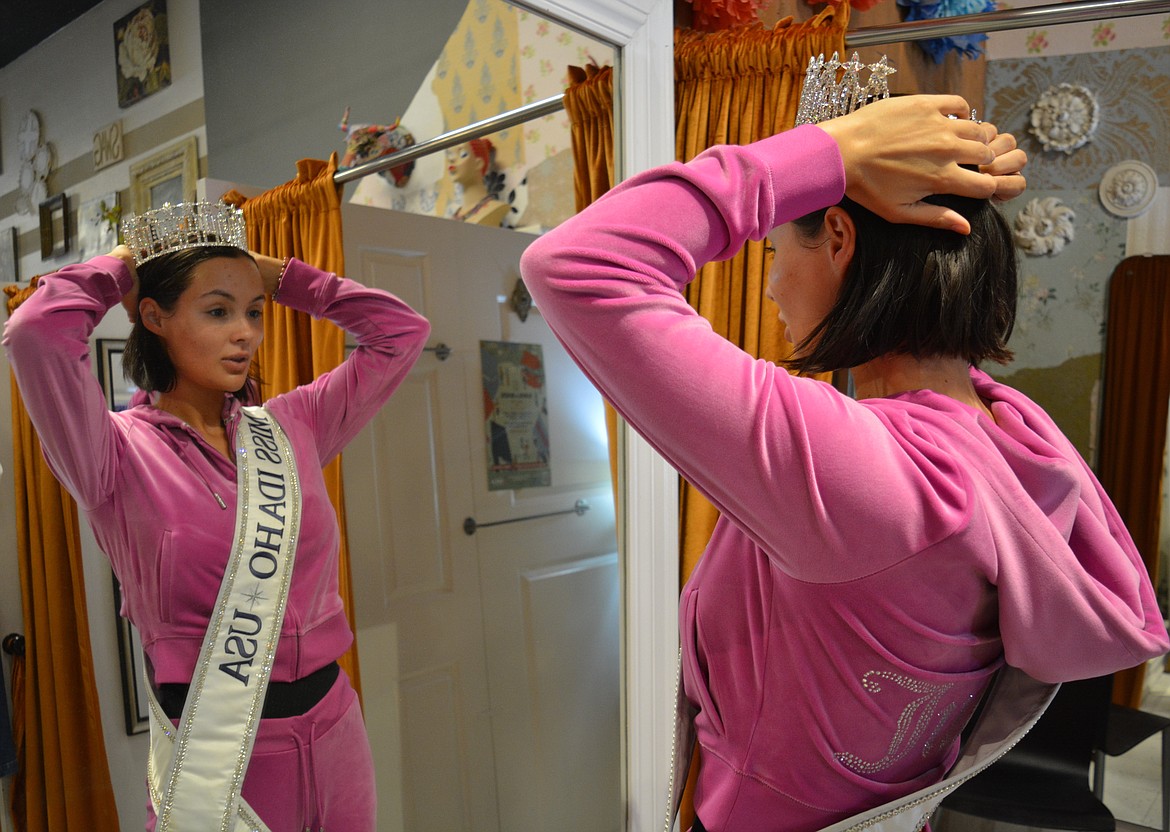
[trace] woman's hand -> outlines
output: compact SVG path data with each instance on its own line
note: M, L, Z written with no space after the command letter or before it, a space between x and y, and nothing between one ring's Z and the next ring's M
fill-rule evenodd
M121 260L125 263L133 281L131 289L122 297L121 304L125 309L131 323L136 323L138 319L138 306L139 282L134 257L130 249L124 245L117 245L108 255Z
M271 297L276 293L286 260L252 252L250 252L258 267L263 281L265 295Z
M949 229L964 234L970 233L969 222L954 210L922 201L933 194L950 194L985 199L1000 195L999 174L1008 176L1001 189L1005 199L1022 189L1015 177L1023 163L1014 152L1014 140L994 144L998 134L994 125L971 121L968 103L957 95L916 95L880 100L842 117L822 122L819 126L838 142L846 174L846 195L888 221ZM979 167L973 171L962 166Z
M1009 133L1002 133L997 135L989 145L997 155L992 163L980 167L981 172L987 173L996 177L996 191L992 198L996 201L1005 201L1020 195L1026 189L1026 181L1021 172L1028 161L1026 153L1017 147L1015 137Z

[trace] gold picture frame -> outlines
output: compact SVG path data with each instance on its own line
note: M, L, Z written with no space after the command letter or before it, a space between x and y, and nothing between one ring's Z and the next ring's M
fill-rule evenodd
M161 206L168 202L172 204L194 199L198 172L198 160L196 137L192 136L130 167L130 192L131 210L136 215Z

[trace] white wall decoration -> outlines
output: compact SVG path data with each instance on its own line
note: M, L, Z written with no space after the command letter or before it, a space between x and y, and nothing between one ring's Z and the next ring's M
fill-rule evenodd
M1082 86L1062 83L1048 89L1034 104L1031 114L1031 126L1028 130L1040 141L1045 151L1060 151L1068 154L1089 142L1098 125L1099 109L1097 99L1093 92Z
M1074 224L1075 212L1057 197L1033 198L1016 216L1013 229L1013 235L1016 245L1030 256L1054 255L1059 253L1075 236Z
M1099 195L1103 205L1110 213L1118 217L1129 218L1138 216L1145 212L1153 202L1158 190L1158 180L1156 172L1149 165L1137 160L1126 160L1115 165L1105 173L1099 186Z
M49 145L41 143L41 126L38 114L30 109L21 120L18 136L18 147L21 163L19 174L19 192L17 196L17 212L26 215L33 214L47 198L47 178L52 166L52 151Z

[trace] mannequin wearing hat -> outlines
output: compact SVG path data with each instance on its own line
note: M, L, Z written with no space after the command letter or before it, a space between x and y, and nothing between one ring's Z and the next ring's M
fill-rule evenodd
M460 206L452 218L466 222L495 227L499 227L510 206L499 200L487 189L486 176L491 169L494 157L494 148L489 139L474 139L466 143L446 150L448 175L463 189Z

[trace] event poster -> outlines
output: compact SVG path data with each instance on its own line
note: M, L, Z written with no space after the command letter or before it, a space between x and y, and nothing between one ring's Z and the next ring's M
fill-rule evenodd
M542 348L539 344L481 341L481 365L484 396L488 481L489 491L545 486L551 485L547 404Z

